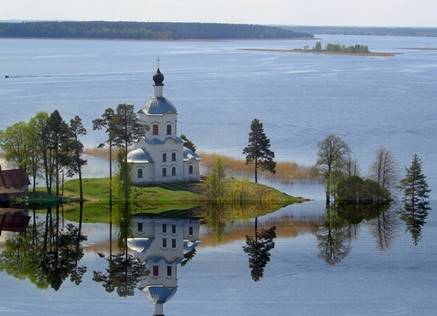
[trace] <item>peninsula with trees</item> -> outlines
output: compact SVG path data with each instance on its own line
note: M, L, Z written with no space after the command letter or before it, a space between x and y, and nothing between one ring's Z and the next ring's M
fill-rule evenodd
M313 38L312 34L304 32L297 32L278 27L270 26L242 24L208 23L181 23L159 22L129 22L85 21L81 22L75 21L62 22L52 21L47 22L38 22L0 23L0 38L21 38L90 39L120 39L143 40L180 40L197 39L206 40L229 39L278 39Z

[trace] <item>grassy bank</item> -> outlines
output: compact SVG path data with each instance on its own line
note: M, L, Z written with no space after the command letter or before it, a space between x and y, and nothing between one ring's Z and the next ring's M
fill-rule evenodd
M148 205L194 206L202 205L206 201L203 183L180 183L176 182L139 187L132 187L131 192L130 200L147 204ZM249 204L253 203L264 204L283 204L299 202L302 198L290 196L275 189L261 184L256 184L245 180L229 179L226 182L226 191L225 204L245 203ZM91 178L89 179L84 179L84 197L86 201L94 203L106 203L109 199L109 178ZM70 180L65 182L64 187L64 196L68 198L75 199L79 197L79 185L78 180ZM114 202L119 201L116 188L114 185L114 193L113 198Z
M140 213L148 213L161 214L174 210L194 210L196 216L207 218L210 214L220 212L220 218L230 217L236 219L248 218L265 214L276 210L286 205L304 202L303 198L290 196L268 186L252 183L244 180L228 179L226 183L226 192L223 210L212 210L208 206L206 199L203 183L171 183L140 187L132 187L129 205L131 214ZM84 222L105 223L109 222L109 178L93 178L84 180L84 196L86 200L84 207ZM76 199L79 195L78 180L68 180L64 186L64 196L70 199ZM79 204L64 205L63 215L67 220L78 221L80 212ZM114 188L113 209L113 215L125 205L117 197L116 188Z
M276 167L276 174L267 173L260 172L260 175L268 179L278 181L284 183L289 183L297 181L320 181L320 176L318 170L312 166L303 166L291 161L285 161L287 162L278 161ZM200 163L203 167L208 168L212 167L217 159L220 158L223 163L225 168L228 172L249 177L253 177L253 165L246 165L245 160L239 159L224 155L212 153L199 152L199 154L202 159ZM104 159L108 159L109 153L107 148L86 148L84 152L88 155ZM112 157L116 157L115 151Z

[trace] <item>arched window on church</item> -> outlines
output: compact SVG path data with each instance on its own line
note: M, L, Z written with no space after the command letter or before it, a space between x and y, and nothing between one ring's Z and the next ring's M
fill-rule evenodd
M139 178L143 178L143 168L142 170L141 168L137 170L137 177Z
M189 174L192 175L193 173L193 167L191 164L189 167Z
M172 125L168 124L170 125L167 125L167 135L172 135Z
M172 167L172 176L176 176L176 167Z
M162 176L165 177L167 176L167 169L166 168L162 168Z
M159 135L159 126L156 124L154 124L152 128L153 135Z

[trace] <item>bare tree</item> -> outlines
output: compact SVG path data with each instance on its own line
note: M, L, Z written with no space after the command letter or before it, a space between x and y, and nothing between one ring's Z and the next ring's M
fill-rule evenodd
M353 159L352 157L353 156L349 154L349 155L346 162L345 169L346 174L350 177L355 176L359 176L360 172L359 164L357 159Z
M331 134L325 137L325 139L319 143L319 145L317 165L324 177L326 186L326 202L328 206L335 193L335 188L338 178L342 173L347 162L347 158L351 152L348 145L339 137Z
M397 163L392 153L388 149L384 148L379 148L376 153L376 157L371 167L371 178L379 184L384 188L389 190L393 190L396 186L399 178L399 171Z

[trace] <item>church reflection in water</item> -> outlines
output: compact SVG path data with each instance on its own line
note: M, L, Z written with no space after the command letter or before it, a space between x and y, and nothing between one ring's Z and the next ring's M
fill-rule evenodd
M163 309L165 303L169 301L177 291L178 285L178 265L183 265L193 257L196 251L196 247L199 243L199 236L200 220L196 218L179 218L155 217L139 214L132 217L130 230L132 238L128 238L128 246L133 255L145 264L150 273L139 281L139 289L144 292L145 296L154 306L154 316L164 315Z

